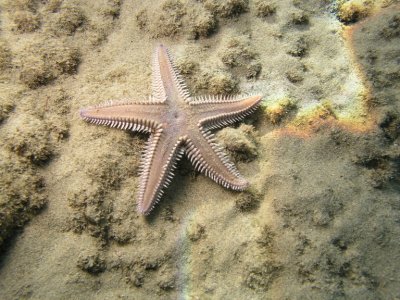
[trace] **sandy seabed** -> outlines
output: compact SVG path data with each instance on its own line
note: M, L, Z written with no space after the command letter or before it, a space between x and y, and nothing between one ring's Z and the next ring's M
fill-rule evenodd
M134 1L130 0L0 0L0 299L400 299L400 12L399 1L201 0ZM146 100L151 90L151 55L159 42L168 46L193 95L262 93L263 102L259 110L243 122L216 132L218 140L250 183L250 189L240 193L227 190L195 171L187 160L181 161L172 184L149 217L138 215L135 202L140 158L147 136L88 124L79 119L79 108L115 99Z

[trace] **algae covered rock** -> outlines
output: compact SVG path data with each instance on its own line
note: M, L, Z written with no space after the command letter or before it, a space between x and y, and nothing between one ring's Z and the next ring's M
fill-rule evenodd
M77 31L81 27L85 24L86 20L86 16L78 5L71 3L65 2L56 10L54 18L50 25L53 32L58 35L71 35Z
M286 116L292 111L296 108L296 104L294 100L288 98L284 98L279 100L275 103L271 105L267 106L266 110L265 111L267 116L271 123L275 125L280 123L284 118Z
M256 13L257 17L264 18L272 15L276 13L277 8L276 3L272 1L263 0L259 0L255 2Z
M44 191L44 183L43 179L31 166L29 162L14 155L6 151L0 150L0 248L8 237L12 236L16 229L20 228L44 207L47 201Z
M14 108L14 104L12 100L12 99L0 96L0 124L7 118Z
M250 43L248 38L244 36L235 36L228 39L225 44L223 48L220 52L221 60L226 66L230 67L234 67L243 65L247 65L251 60L255 58L256 54L251 48Z
M217 20L214 14L209 11L204 9L204 8L199 9L191 11L190 18L191 30L193 35L195 39L202 37L207 37L211 35L212 33L216 31L217 27Z
M241 193L239 197L236 199L235 203L235 207L238 211L243 213L246 212L256 211L258 208L260 204L260 200L261 194L253 190L249 190Z
M158 9L149 13L146 9L142 10L136 15L137 23L140 29L148 30L153 38L157 38L178 35L183 29L183 17L185 16L187 8L180 0L166 0L160 5Z
M228 127L222 130L217 134L218 138L222 141L222 143L233 155L237 160L244 161L250 161L257 157L258 153L256 142L256 139L254 127L250 125L242 124L238 129Z
M41 23L40 18L38 15L28 11L18 11L13 14L13 18L14 28L17 32L22 33L28 33L33 32L38 29L40 28Z
M249 11L249 0L200 0L203 4L206 9L218 17L232 19L239 17L240 15Z
M362 19L363 19L369 15L372 7L372 1L368 0L351 0L340 5L338 11L338 16L339 20L346 24L353 23L354 23Z
M48 130L47 124L35 117L28 115L18 117L17 122L13 123L8 135L5 140L5 143L8 150L16 154L29 160L35 164L40 164L49 160L53 153Z
M290 17L290 22L295 25L308 25L309 23L309 15L305 12L301 10L299 11L293 12Z
M4 70L5 69L11 65L11 60L12 56L11 55L11 51L6 42L2 39L0 39L0 71Z
M20 80L30 88L34 89L47 84L64 74L71 74L75 73L80 62L80 55L77 49L66 45L60 41L51 40L41 43L37 43L27 44L24 53L21 57L20 68L21 66L20 76Z
M212 94L216 95L221 94L232 94L238 91L237 90L238 83L233 76L228 73L220 72L216 72L218 73L213 74L211 78L209 80L209 90Z
M100 254L96 253L97 254L88 255L82 254L78 259L77 265L80 269L93 275L95 275L105 271L106 267L105 259L101 257Z

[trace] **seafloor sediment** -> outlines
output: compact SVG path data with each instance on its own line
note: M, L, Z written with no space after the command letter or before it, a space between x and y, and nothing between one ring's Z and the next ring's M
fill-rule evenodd
M111 0L94 1L74 0L1 0L0 5L0 299L140 299L144 298L223 299L291 299L295 298L342 299L400 299L400 204L399 200L400 184L400 1L352 1L184 0L149 1ZM151 90L151 55L157 43L166 43L193 95L212 94L263 93L263 106L243 123L218 131L217 137L241 172L250 182L250 189L240 193L227 190L196 172L185 159L179 165L175 179L150 217L145 218L136 212L135 203L140 155L147 137L109 128L88 125L78 117L79 108L113 99L146 99Z

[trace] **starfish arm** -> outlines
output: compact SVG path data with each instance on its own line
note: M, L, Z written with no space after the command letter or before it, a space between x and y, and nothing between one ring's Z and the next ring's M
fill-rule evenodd
M106 125L112 127L117 127L125 130L149 132L153 131L157 126L163 122L162 115L166 112L167 108L165 105L159 102L121 102L115 103L111 101L104 104L83 109L80 110L80 116L87 121L99 125Z
M174 139L169 135L163 132L161 125L150 138L143 153L140 169L140 180L137 204L137 210L143 214L148 215L155 205L160 199L163 194L164 190L170 183L174 175L174 171L177 163L180 159L184 152L182 147L183 139Z
M236 190L243 190L248 186L248 182L241 176L235 166L229 159L220 146L215 142L214 135L208 131L202 130L202 134L192 135L187 141L186 154L191 162L197 170L204 174L219 184L223 185L224 187Z
M153 65L152 70L153 70L152 93L154 97L163 101L168 101L168 99L173 98L175 93L186 102L190 102L190 95L186 85L183 78L177 68L169 51L165 46L161 44L157 47L153 57Z
M211 97L207 99L199 99L193 103L193 107L200 121L198 125L208 129L215 129L223 127L241 120L255 111L261 103L262 95L255 95L246 97L234 98Z
M159 52L161 46L159 46L153 54L152 65L152 94L155 98L160 100L161 101L166 101L167 97L164 86L162 78L160 60Z

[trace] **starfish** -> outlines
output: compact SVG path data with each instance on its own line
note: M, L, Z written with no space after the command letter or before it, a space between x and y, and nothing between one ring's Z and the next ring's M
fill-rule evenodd
M80 116L86 121L99 125L105 125L126 130L149 133L150 135L143 153L140 168L140 179L137 200L137 211L147 216L162 196L166 187L171 183L178 160L185 154L197 170L223 186L235 190L243 190L248 186L248 182L239 173L234 165L216 142L212 130L223 127L241 120L246 116L255 111L260 104L262 96L258 95L238 97L224 96L191 97L183 79L177 69L167 48L159 44L154 54L152 68L153 72L152 95L147 101L114 101L80 110Z

